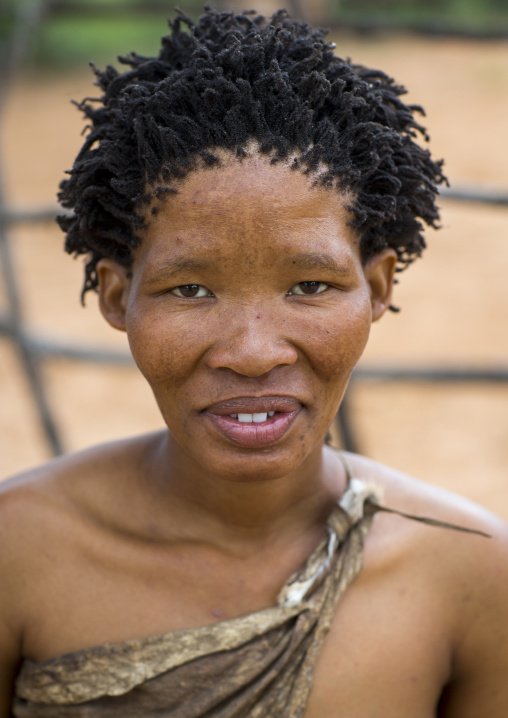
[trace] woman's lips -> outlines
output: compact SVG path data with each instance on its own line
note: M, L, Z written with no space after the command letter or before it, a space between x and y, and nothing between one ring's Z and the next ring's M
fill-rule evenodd
M302 407L301 403L293 397L241 397L220 402L208 407L202 413L222 435L237 445L249 448L260 448L272 445L281 439L295 419Z

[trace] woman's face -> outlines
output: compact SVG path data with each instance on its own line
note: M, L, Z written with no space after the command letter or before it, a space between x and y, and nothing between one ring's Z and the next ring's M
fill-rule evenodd
M364 268L360 260L358 234L349 226L345 200L336 191L313 186L309 177L257 155L243 160L227 159L220 168L197 170L189 174L176 195L169 195L151 216L133 264L131 277L111 260L103 260L99 267L101 308L112 325L127 332L134 359L150 385L178 451L209 472L233 480L256 480L280 477L294 471L314 451L319 450L345 390L352 371L366 346L371 322L380 316L389 301L395 258L391 249L377 256Z

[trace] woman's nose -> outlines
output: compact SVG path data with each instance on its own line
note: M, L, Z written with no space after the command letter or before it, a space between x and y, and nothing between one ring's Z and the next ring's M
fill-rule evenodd
M281 318L270 317L267 312L249 310L242 308L234 308L222 326L218 339L207 353L207 363L212 368L228 368L239 374L250 377L257 377L267 373L274 368L278 366L290 365L296 362L298 355L296 347L290 343L284 335L284 329L285 325Z

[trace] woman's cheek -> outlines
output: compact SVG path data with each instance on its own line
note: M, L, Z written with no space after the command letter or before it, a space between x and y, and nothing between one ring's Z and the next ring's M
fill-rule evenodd
M127 325L127 331L129 343L133 357L139 369L152 386L170 381L177 382L185 378L204 350L202 346L203 338L200 332L188 321L189 317L175 314L168 314L163 319L137 312L129 318Z
M318 323L314 322L308 329L309 339L306 346L313 347L309 357L316 372L329 379L352 371L362 355L368 340L371 324L371 316L370 299L363 297L355 301L348 302L346 306L341 307L341 311L331 312Z

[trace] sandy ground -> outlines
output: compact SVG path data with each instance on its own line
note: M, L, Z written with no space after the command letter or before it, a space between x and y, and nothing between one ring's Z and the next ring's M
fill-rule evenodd
M442 231L428 234L429 248L425 257L401 277L395 300L403 312L388 316L374 329L363 364L508 366L507 302L508 298L508 209L466 205L442 200ZM357 382L352 390L353 419L363 453L427 480L465 494L508 519L508 385L426 385ZM398 38L371 40L337 39L338 53L370 65L381 67L411 88L410 100L426 106L434 153L447 159L447 172L453 184L480 184L508 188L508 143L505 132L508 113L508 52L505 44L431 41ZM92 93L89 73L44 78L20 77L12 85L0 131L7 196L13 206L53 204L56 187L80 145L81 118L69 101ZM133 367L99 367L83 363L55 360L46 363L44 373L51 401L67 448L72 451L93 443L157 428L162 424L149 391ZM98 315L94 296L85 310L80 307L81 264L62 254L60 232L51 225L17 227L10 234L23 293L25 314L30 328L38 334L84 345L127 349L124 336L109 329ZM7 475L46 460L49 455L26 384L11 345L0 338L0 475ZM5 309L5 298L0 285L0 312Z

